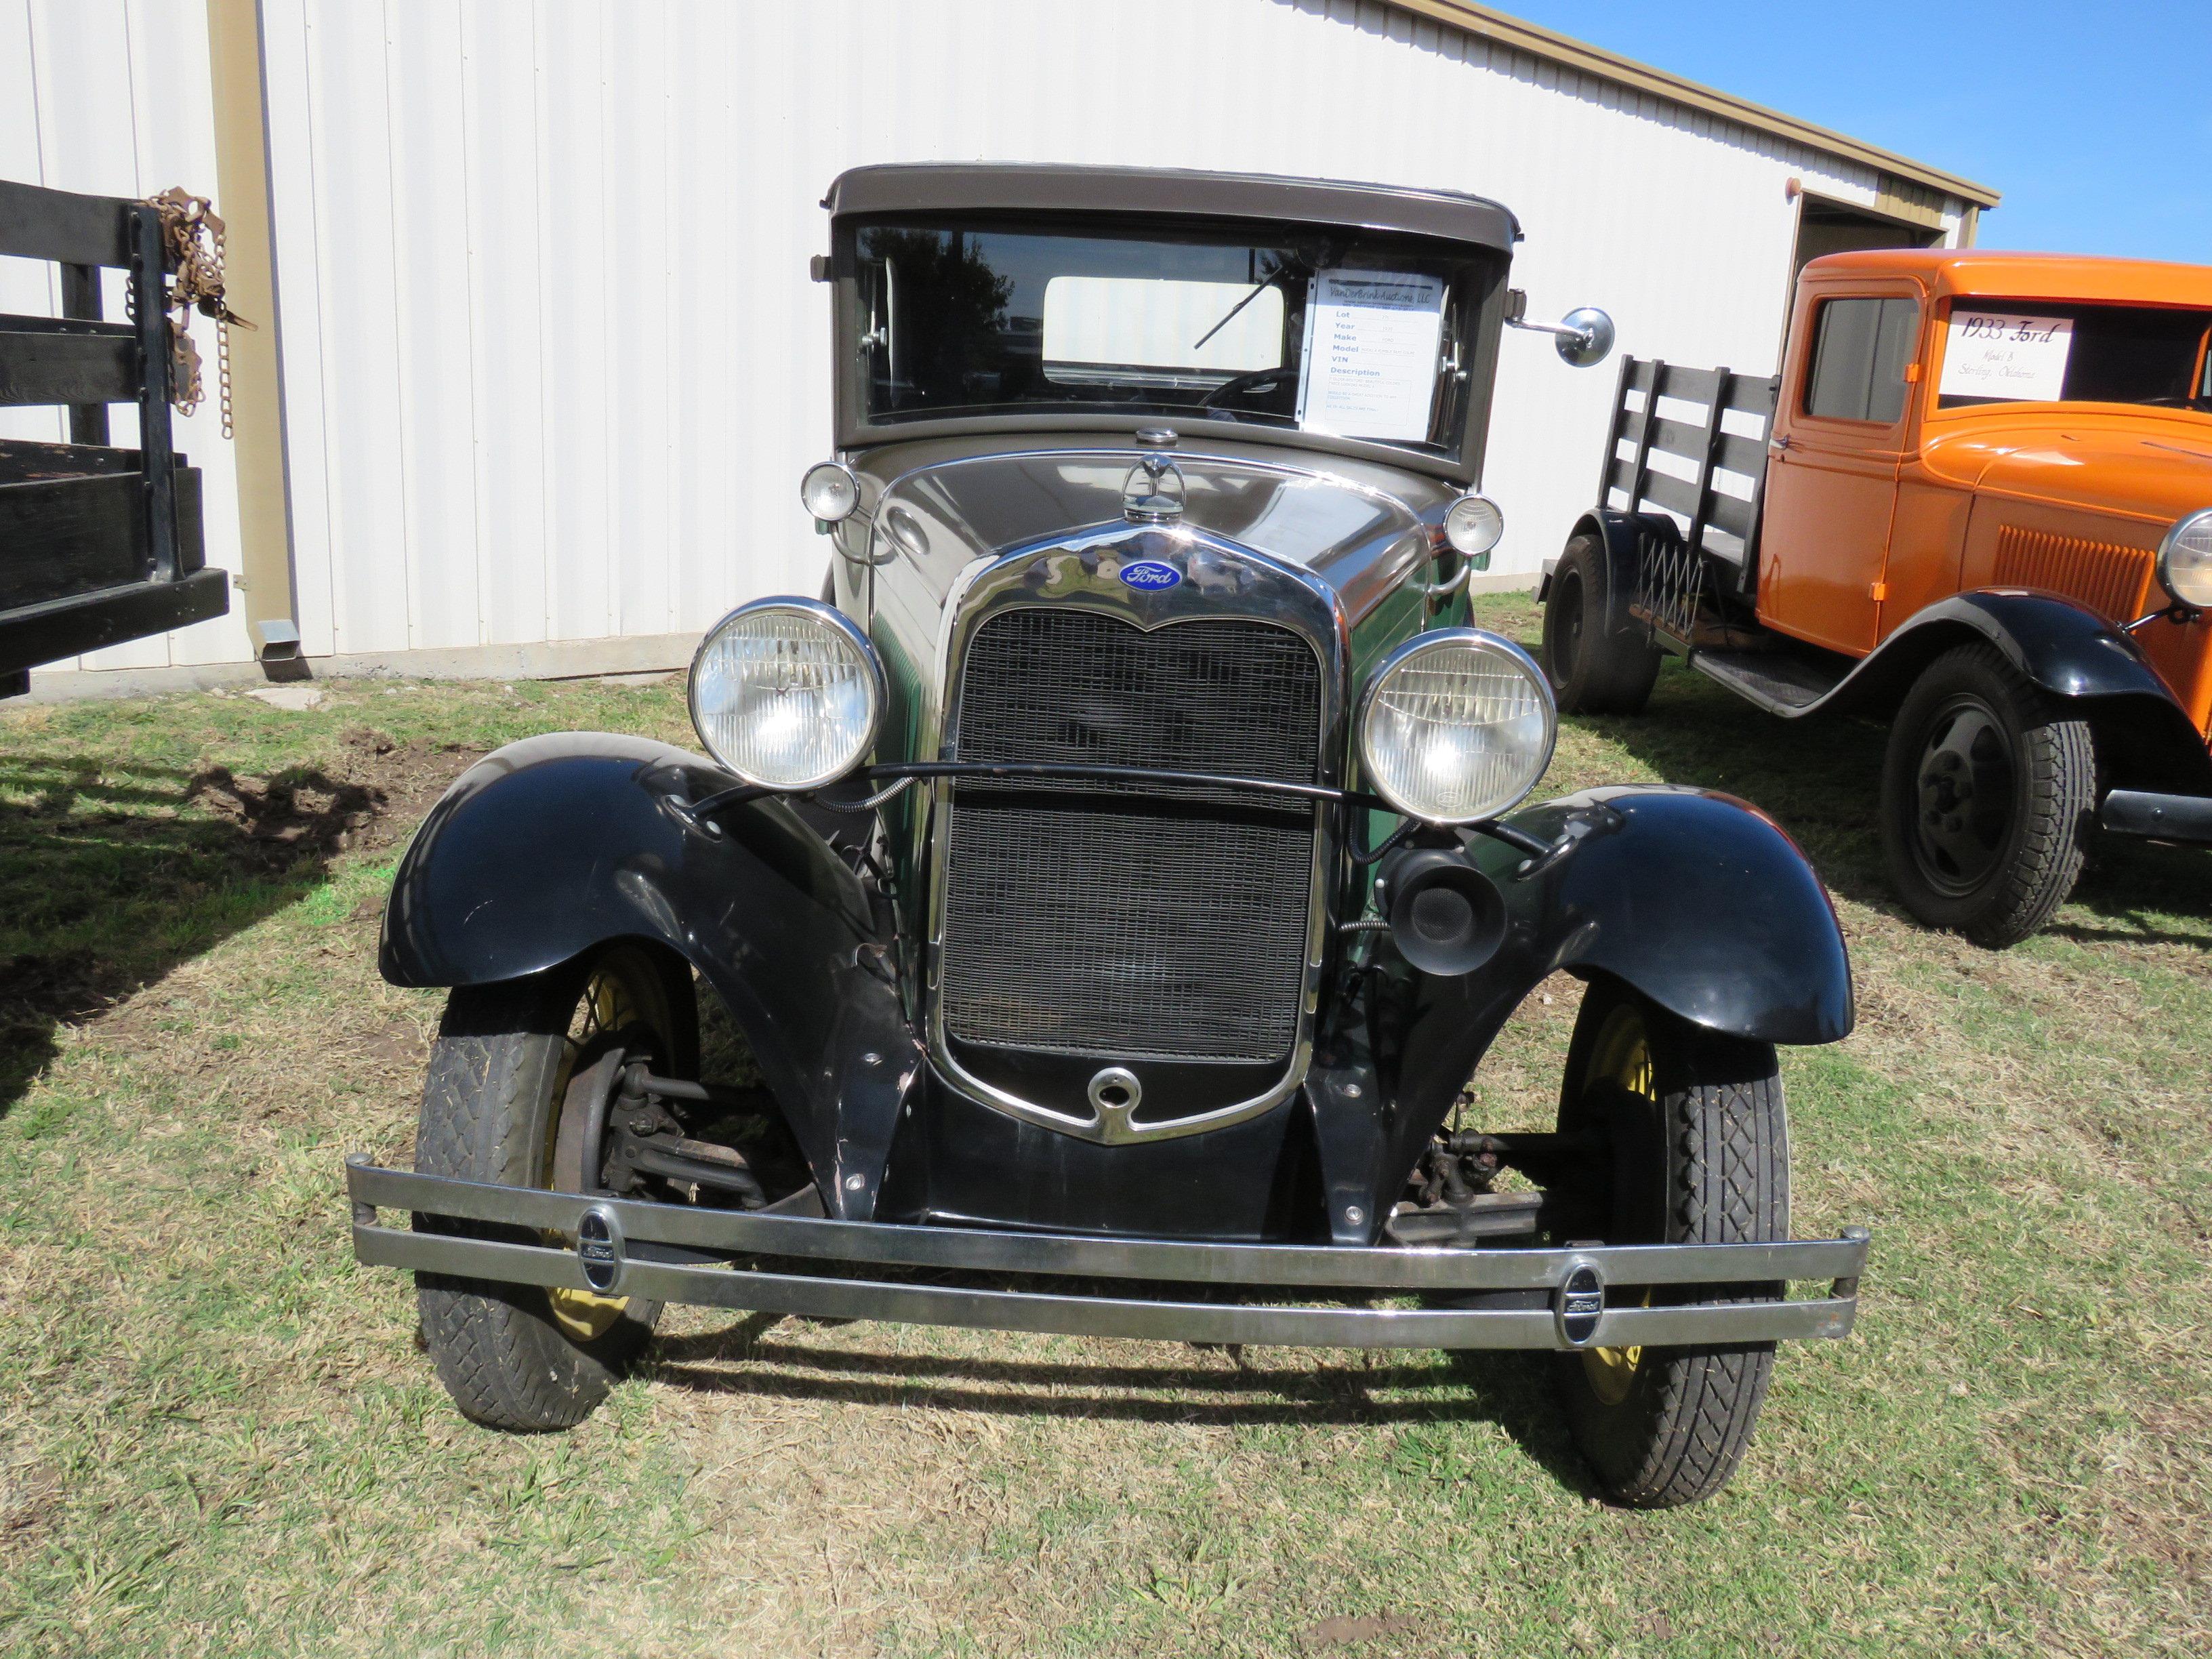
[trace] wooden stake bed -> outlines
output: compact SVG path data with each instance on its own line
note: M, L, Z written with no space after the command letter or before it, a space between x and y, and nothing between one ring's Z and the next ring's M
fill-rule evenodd
M204 566L199 474L173 452L171 422L171 334L164 302L167 261L161 216L151 205L0 181L0 253L59 264L63 317L0 315L0 406L61 405L69 408L70 443L0 441L0 696L27 690L28 668L225 613L228 602L227 576ZM132 321L108 321L102 316L100 270L118 268L130 275ZM108 404L122 401L137 405L140 447L126 450L109 445Z

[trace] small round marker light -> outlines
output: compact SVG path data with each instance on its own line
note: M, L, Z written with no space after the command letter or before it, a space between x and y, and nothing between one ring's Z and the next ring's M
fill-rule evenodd
M2212 610L2212 507L2206 507L2188 514L2175 523L2162 539L2157 556L2157 574L2160 583L2178 603L2197 610Z
M1454 501L1445 515L1444 528L1447 540L1456 551L1472 559L1482 560L1486 565L1487 556L1501 540L1505 522L1501 509L1486 497L1470 494Z
M801 501L814 520L825 523L841 522L856 509L860 495L857 479L850 469L837 461L824 461L810 467L802 477Z

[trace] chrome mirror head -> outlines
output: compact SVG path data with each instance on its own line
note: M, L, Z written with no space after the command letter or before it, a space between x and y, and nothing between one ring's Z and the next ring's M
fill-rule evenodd
M1607 313L1596 307L1584 307L1571 312L1562 319L1561 331L1556 337L1555 346L1561 359L1572 368L1595 367L1611 354L1617 339L1615 325Z
M1578 307L1557 324L1529 322L1522 314L1526 298L1514 289L1503 320L1509 327L1553 335L1558 355L1571 367L1583 368L1595 366L1609 356L1618 337L1611 317L1601 308Z

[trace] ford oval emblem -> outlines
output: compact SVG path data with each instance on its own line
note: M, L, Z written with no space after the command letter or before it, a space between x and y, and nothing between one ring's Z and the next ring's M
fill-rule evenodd
M1141 592L1163 591L1178 585L1182 579L1181 573L1171 565L1158 561L1141 560L1127 564L1120 570L1120 579L1123 584Z
M1555 1318L1561 1345L1571 1350L1587 1347L1595 1337L1605 1310L1605 1282L1602 1275L1592 1262L1583 1261L1573 1262L1554 1293Z
M623 1236L613 1213L604 1206L595 1206L586 1210L578 1221L576 1252L584 1278L592 1290L603 1293L611 1291L622 1277L624 1265Z

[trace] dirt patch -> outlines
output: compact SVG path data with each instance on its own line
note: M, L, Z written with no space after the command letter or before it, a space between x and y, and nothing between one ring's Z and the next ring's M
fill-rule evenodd
M56 1032L103 1016L222 934L299 896L335 857L351 851L378 851L401 844L452 780L485 751L477 746L395 738L369 728L349 730L319 763L251 776L221 764L175 771L160 789L99 793L99 769L82 767L40 807L0 814L0 896L15 910L20 938L41 941L41 949L0 955L0 1111L21 1082L52 1058Z
M34 1548L61 1512L62 1503L61 1484L51 1470L0 1472L0 1559Z
M287 867L302 855L325 858L349 849L373 850L403 840L453 779L484 751L462 745L398 741L377 731L357 727L341 737L339 756L327 767L289 769L262 780L237 778L227 767L215 767L194 775L184 798L245 832L246 843L262 860L276 867Z
M453 743L434 744L418 739L403 743L370 728L354 728L341 738L347 758L343 770L376 789L381 799L373 819L360 828L350 845L367 848L393 844L405 838L455 778L488 751L481 747Z
M380 1073L393 1073L411 1079L421 1072L428 1059L428 1048L420 1028L412 1021L395 1018L384 1026L364 1035L358 1042L359 1060L363 1066Z
M1304 1631L1300 1637L1301 1645L1309 1650L1322 1650L1370 1642L1387 1636L1407 1633L1414 1629L1417 1622L1408 1615L1340 1617L1327 1619Z
M226 767L216 767L194 775L186 791L185 803L199 805L216 820L234 825L244 833L243 853L270 868L286 868L302 855L326 856L344 848L353 832L383 811L386 798L376 786L339 780L316 768L291 771L264 781L238 778Z

